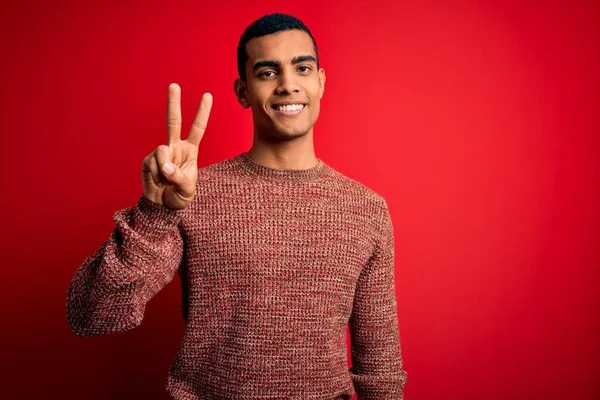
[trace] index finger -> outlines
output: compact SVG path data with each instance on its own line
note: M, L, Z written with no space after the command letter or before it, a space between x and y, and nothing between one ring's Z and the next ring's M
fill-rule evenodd
M207 92L202 97L198 111L196 116L192 124L187 140L193 144L198 145L203 137L208 121L213 102L213 98L211 94Z
M179 85L175 83L169 84L168 96L167 119L168 144L171 144L180 141L182 120L181 107L181 89Z

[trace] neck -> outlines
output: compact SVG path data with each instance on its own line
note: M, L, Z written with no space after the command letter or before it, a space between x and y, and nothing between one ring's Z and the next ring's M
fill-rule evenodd
M303 170L311 168L318 164L318 160L315 154L313 138L313 128L309 132L299 137L293 139L276 141L272 140L266 140L260 135L255 132L253 145L247 153L250 158L259 164L275 169L286 170Z

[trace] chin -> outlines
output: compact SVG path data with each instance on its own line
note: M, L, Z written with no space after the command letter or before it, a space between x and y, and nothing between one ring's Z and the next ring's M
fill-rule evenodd
M299 137L305 135L311 131L312 125L307 121L295 121L294 123L286 124L281 124L273 121L272 129L278 136L289 137Z
M304 136L308 133L310 129L297 129L275 128L275 133L276 131L277 136L284 138L291 139Z

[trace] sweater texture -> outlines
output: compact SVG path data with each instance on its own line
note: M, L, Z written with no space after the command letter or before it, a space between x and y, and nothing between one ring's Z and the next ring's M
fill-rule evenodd
M178 274L182 285L182 308L185 330L181 346L169 370L166 389L173 398L183 400L212 399L296 399L349 400L358 392L358 400L402 400L407 374L402 365L394 279L394 232L386 200L374 191L342 174L319 159L317 166L302 170L278 170L256 163L244 152L236 156L199 169L195 199L183 210L174 210L141 196L136 205L116 212L113 217L115 227L109 238L78 267L68 289L66 311L70 329L79 336L97 336L131 330L142 322L147 302ZM350 331L352 368L348 368L346 327Z

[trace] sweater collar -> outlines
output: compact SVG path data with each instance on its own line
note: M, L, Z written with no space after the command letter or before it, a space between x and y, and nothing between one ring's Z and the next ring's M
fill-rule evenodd
M258 163L251 158L246 151L242 153L235 157L235 158L241 166L246 172L263 180L278 182L307 182L315 180L319 178L325 173L326 165L321 159L317 158L317 164L309 169L289 170L276 169Z

